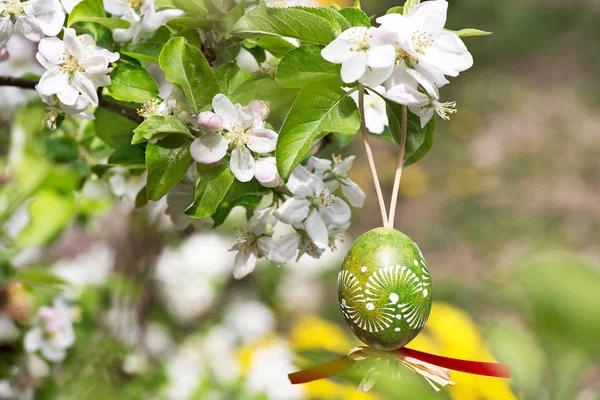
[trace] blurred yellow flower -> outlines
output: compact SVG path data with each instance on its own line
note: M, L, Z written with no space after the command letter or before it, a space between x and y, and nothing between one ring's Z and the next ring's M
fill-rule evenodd
M305 315L298 318L293 327L289 339L291 347L293 351L300 351L310 349L322 349L337 353L347 353L351 347L357 343L350 341L344 329L335 324L311 315Z
M428 184L428 175L426 171L421 167L417 165L413 165L405 170L402 179L400 189L401 193L406 197L415 197L419 196L423 194L427 188Z
M311 315L306 315L298 318L292 328L289 339L290 346L294 352L309 350L323 349L337 353L345 354L353 347L359 344L356 339L350 339L343 328L335 324ZM352 385L345 385L325 379L303 384L312 399L376 400L380 397L370 393L364 393L358 392L356 386Z
M448 304L434 302L429 319L424 329L407 347L444 356L476 361L483 361L496 362L486 347L477 326L466 313ZM506 400L517 399L510 388L507 380L469 374L453 371L451 377L457 384L447 389L454 399Z

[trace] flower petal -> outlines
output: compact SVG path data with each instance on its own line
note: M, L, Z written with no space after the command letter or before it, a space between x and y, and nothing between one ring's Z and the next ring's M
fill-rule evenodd
M434 39L442 32L446 22L448 3L444 0L435 0L421 3L414 8L408 13L407 18L413 21L419 25L420 29L432 35Z
M321 207L321 214L325 222L334 224L338 225L342 225L347 224L351 217L351 212L350 208L346 202L340 198L334 196L332 203L326 207Z
M292 172L286 185L293 194L300 197L311 197L321 192L324 187L324 182L315 175L307 171L305 167L298 165Z
M243 251L239 251L235 257L233 275L235 279L241 279L246 276L254 270L256 265L257 259L257 255L256 250L252 249Z
M275 212L275 216L282 222L290 224L295 223L299 223L305 220L309 214L310 202L305 199L297 197L291 197L282 204Z
M277 133L272 130L268 129L257 129L255 128L250 131L248 146L250 149L256 153L268 153L274 151L276 147L278 137Z
M213 134L204 135L198 138L191 143L190 152L192 157L197 163L210 164L221 160L227 153L229 141L223 138L223 136L218 133L211 133Z
M321 56L326 60L330 62L335 64L339 64L343 63L348 60L351 56L351 42L344 38L339 37L334 40L321 51Z
M367 65L366 56L365 52L361 52L353 55L347 60L343 62L341 70L341 74L342 80L346 83L351 83L357 80L362 77L366 70Z
M324 249L328 247L329 241L329 237L327 228L323 219L321 215L317 209L313 209L308 216L305 222L305 228L308 235L317 247Z
M366 196L364 192L356 183L351 180L346 178L346 179L341 180L341 189L343 194L353 207L357 208L361 208L364 204Z
M222 117L225 129L231 130L232 126L240 126L242 122L242 119L238 110L227 97L223 94L217 94L212 101L213 108L215 113Z
M73 86L69 85L67 85L63 91L57 94L58 99L63 103L70 106L75 105L78 100L80 95L78 90L76 90Z
M231 159L230 164L231 170L234 175L238 180L242 182L246 182L251 181L255 174L255 162L253 157L250 151L245 147L238 147L233 150L231 154Z
M63 42L59 39L55 37L41 39L39 43L38 48L39 53L50 63L56 65L61 63L65 53L65 46Z
M273 247L274 243L273 238L269 236L263 236L258 238L256 244L258 249L261 254L265 256L269 255Z
M36 87L38 91L41 95L51 95L59 93L65 90L69 86L68 81L68 75L63 72L58 66L56 66L46 71L42 76L39 82Z
M274 245L268 257L271 262L277 265L282 264L290 260L296 255L300 241L301 237L297 232L292 232L280 238Z
M84 75L80 73L74 73L71 84L74 88L80 92L83 97L89 100L90 104L96 107L98 104L98 95L94 86L92 82Z
M70 28L64 28L64 35L63 39L67 52L78 60L82 60L85 56L85 49L83 45L79 39L74 29Z
M24 38L28 40L36 42L41 40L45 36L39 25L36 18L30 15L24 15L16 18L15 27L14 25L15 32Z
M2 46L8 42L12 36L12 35L14 31L14 25L11 20L9 16L4 16L6 17L0 17L0 46Z
M367 66L374 68L387 68L395 64L396 53L395 48L390 44L386 44L386 45L370 47L367 51L366 58L366 62Z

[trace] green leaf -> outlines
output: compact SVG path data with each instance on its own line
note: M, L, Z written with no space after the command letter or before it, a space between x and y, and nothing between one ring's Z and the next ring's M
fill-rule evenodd
M174 186L184 177L193 161L190 152L190 143L186 143L179 147L173 144L168 138L156 144L148 144L146 151L146 164L148 172L147 179L147 191L148 199L154 201L160 200Z
M255 44L260 47L269 52L278 58L282 58L287 52L297 47L296 46L283 38L274 36L260 38Z
M45 267L27 267L16 270L15 279L24 284L30 286L67 286L68 282L52 273L51 273L49 269Z
M214 223L214 227L221 225L226 219L234 207L238 206L242 206L248 209L253 209L258 206L263 196L269 193L270 190L261 185L258 181L254 180L247 182L242 182L235 180L229 189L226 195L219 205L216 211L212 216Z
M112 82L107 88L108 93L116 100L142 103L153 99L158 96L159 92L158 86L150 73L143 67L131 64L120 64L110 73Z
M409 165L421 159L431 148L433 141L433 133L435 130L435 117L423 128L421 127L420 118L412 112L408 111L406 147L405 152L405 165ZM397 144L401 144L402 109L402 105L386 100L386 112L388 116L389 126L389 130L393 139ZM427 144L428 136L430 140L428 149Z
M385 13L388 14L401 14L405 13L403 11L404 8L401 6L396 6L391 8Z
M447 30L448 31L456 34L457 36L462 37L482 36L491 35L492 33L493 32L489 32L471 28L465 28L467 29L462 29L457 31Z
M340 32L339 25L332 16L327 18L309 11L302 7L297 7L269 8L261 6L254 9L249 12L240 19L234 27L231 33L236 36L244 38L271 36L275 36L292 37L307 42L324 44L328 44L338 36ZM328 16L327 12L322 15Z
M245 105L256 98L256 86L254 81L249 73L240 69L235 63L221 65L214 73L215 77L220 86L221 92L224 94L230 99L233 104L238 103Z
M111 29L126 29L130 27L130 23L126 20L115 18L108 18L104 9L102 0L85 0L74 7L68 18L67 27L69 27L78 22L92 22L100 24L105 27Z
M188 44L184 38L180 37L176 37L167 42L160 53L159 62L160 67L165 73L166 79L176 87L183 92L188 102L195 112L200 112L212 108L211 104L214 96L219 93L219 89L214 77L211 67L202 53L199 49Z
M210 30L213 26L213 22L208 20L194 17L185 16L183 17L176 18L167 22L166 25L171 31L175 33L183 31L189 29L200 29L206 31Z
M220 165L212 168L204 165L199 167L200 179L195 191L195 196L193 204L184 213L194 218L205 218L214 214L218 207L225 197L234 180L234 177L230 170L228 163L224 160Z
M406 1L403 7L403 14L406 15L420 3L420 0L406 0Z
M44 244L56 236L65 226L70 220L73 215L75 204L74 196L63 196L53 192L47 192L41 192L34 197L29 205L29 223L19 234L15 240L17 245L22 248Z
M178 9L184 11L187 15L191 15L197 18L206 18L207 14L207 11L203 4L205 1L181 0L155 0L154 6L157 11L168 9Z
M425 139L422 145L410 156L405 158L404 165L407 166L415 163L419 161L432 149L434 141L434 134L436 126L436 118L435 114L432 119L426 126Z
M171 134L178 134L187 136L193 138L186 124L176 116L169 115L167 116L152 116L142 122L138 127L134 129L134 134L131 143L135 144L157 138L163 138Z
M96 135L103 141L114 149L130 145L134 130L137 126L136 123L125 117L102 108L98 108L95 113L95 123Z
M348 8L343 8L338 12L347 20L351 27L358 27L360 26L371 27L371 23L369 18L365 12L360 9L351 7L346 7Z
M148 43L131 44L121 48L120 53L128 56L138 60L138 61L151 63L155 64L159 64L159 56L162 49L163 45L159 43L154 43L146 42Z
M117 149L112 153L107 161L107 165L112 166L118 166L125 167L131 169L146 169L145 160L145 153L144 149L139 146L128 145Z
M351 133L357 131L360 126L360 120L358 110L355 103L344 90L336 85L329 84L322 82L314 82L304 87L300 92L295 102L289 112L284 122L279 135L276 152L278 168L281 177L286 180L295 166L307 155L320 138L331 132Z
M322 80L340 80L340 66L326 61L321 55L322 46L314 45L306 45L289 51L281 60L278 66L275 79L278 84L285 88L300 88L309 83Z

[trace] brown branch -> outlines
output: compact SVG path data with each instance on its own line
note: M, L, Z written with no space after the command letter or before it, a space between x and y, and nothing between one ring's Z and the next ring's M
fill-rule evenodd
M103 108L116 113L134 121L138 123L142 123L143 118L137 114L137 110L133 107L108 99L101 95L101 89L98 90L99 103L99 107ZM38 82L37 80L33 79L5 76L0 76L0 86L11 86L26 89L34 89Z
M34 89L38 82L33 79L22 78L9 76L0 76L0 86L11 86L18 87L26 89Z

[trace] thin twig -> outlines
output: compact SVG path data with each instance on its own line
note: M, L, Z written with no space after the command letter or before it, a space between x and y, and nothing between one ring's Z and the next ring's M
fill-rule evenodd
M398 196L399 190L403 169L407 136L407 106L402 104L402 113L401 136L400 150L396 172L394 181L391 201L390 206L389 223L389 227L392 228L394 227L394 222Z
M143 118L137 114L137 110L133 107L103 97L100 90L98 91L99 103L99 107L103 108L116 113L134 121L138 123L142 123ZM35 89L35 87L38 83L38 81L34 79L23 78L7 76L0 76L0 86L11 86L26 89Z
M388 220L387 213L379 180L377 174L372 151L369 142L365 119L364 96L364 87L361 83L359 86L359 106L361 122L361 131L365 150L373 182L375 187L380 209L382 218L383 227L388 227Z

